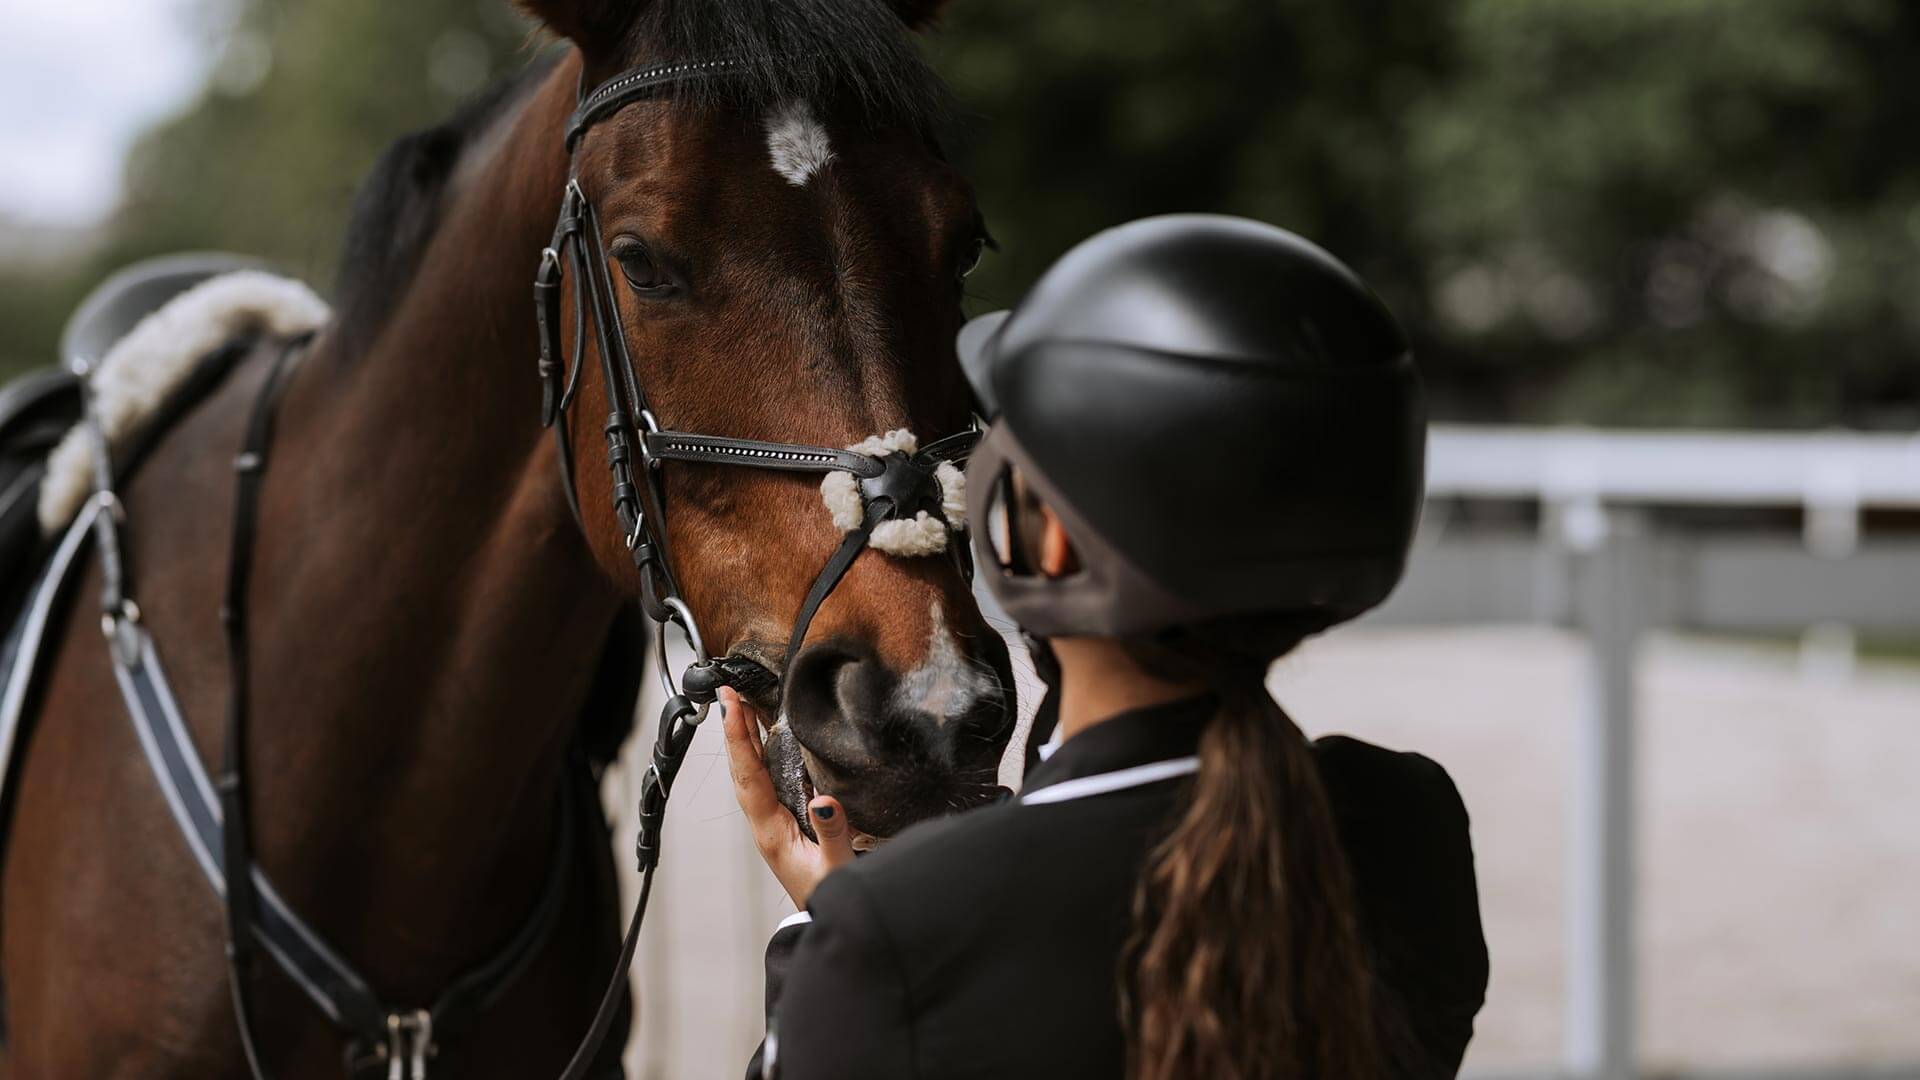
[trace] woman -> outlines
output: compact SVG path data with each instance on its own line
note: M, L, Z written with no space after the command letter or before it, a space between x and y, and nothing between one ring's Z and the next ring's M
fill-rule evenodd
M1345 1078L1450 1076L1457 1072L1488 977L1464 807L1444 770L1426 758L1335 736L1309 742L1264 689L1267 667L1305 638L1378 605L1399 580L1421 499L1425 422L1406 341L1390 315L1352 272L1324 251L1283 230L1229 217L1177 216L1135 222L1084 242L1051 268L1015 311L976 318L960 335L961 357L993 427L968 467L970 518L990 591L1029 637L1052 690L1042 715L1058 714L1057 748L1030 769L1018 799L911 829L854 863L844 811L826 794L809 805L817 846L781 811L758 755L756 716L736 696L723 699L735 787L770 866L811 921L784 927L770 951L767 1073L785 1080L924 1077Z

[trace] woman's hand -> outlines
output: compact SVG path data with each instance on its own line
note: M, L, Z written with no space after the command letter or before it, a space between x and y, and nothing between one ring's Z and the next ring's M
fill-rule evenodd
M819 844L809 840L778 798L764 760L758 712L732 689L725 686L718 691L734 794L753 832L758 851L798 909L804 909L816 884L829 872L854 860L846 814L836 799L826 795L814 798L807 807Z

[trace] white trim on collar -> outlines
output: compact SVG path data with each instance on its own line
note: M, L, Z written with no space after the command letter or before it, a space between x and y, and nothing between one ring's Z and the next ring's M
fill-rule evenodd
M1022 795L1020 801L1025 804L1042 804L1068 801L1154 783L1197 772L1200 759L1196 756L1179 757L1063 781Z
M813 920L809 910L800 910L792 913L782 919L776 928L776 933L794 926L810 923Z

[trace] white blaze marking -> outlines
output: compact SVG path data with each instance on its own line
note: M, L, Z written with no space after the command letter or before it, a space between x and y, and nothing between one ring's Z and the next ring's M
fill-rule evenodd
M804 186L812 176L831 162L834 156L826 130L813 114L809 105L803 101L790 101L773 108L766 120L768 146L773 168L794 186Z
M997 691L997 680L984 665L969 661L962 653L937 602L932 609L932 623L928 655L921 665L902 677L895 691L895 706L902 710L932 714L942 722L963 715L977 702Z

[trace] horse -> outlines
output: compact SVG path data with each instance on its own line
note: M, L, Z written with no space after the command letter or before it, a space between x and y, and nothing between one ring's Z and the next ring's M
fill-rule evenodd
M278 392L273 464L261 487L249 591L253 858L287 902L392 1001L427 1001L516 931L540 895L560 826L579 796L583 715L631 712L638 676L633 607L644 585L621 537L595 435L615 396L585 339L565 454L535 423L540 329L526 288L558 215L571 164L563 132L581 90L637 64L726 55L739 65L732 78L623 108L571 150L572 173L594 201L632 368L659 420L684 430L840 447L903 428L929 438L970 425L970 401L952 352L966 276L987 238L974 195L937 140L945 93L912 40L938 13L929 0L523 0L563 42L559 54L386 153L356 196L331 317L310 342L243 341L227 377L167 432L120 490L142 609L201 759L215 759L229 677L219 613L235 448L278 353L298 350ZM753 695L788 737L787 799L831 790L865 836L884 839L915 818L989 800L1014 713L1008 657L954 562L861 553L788 656L788 630L839 535L814 477L677 462L659 473L674 573L711 649L782 674ZM0 896L7 1078L245 1076L223 959L220 908L169 815L116 691L108 650L92 617L66 610L54 631L31 738L18 751ZM545 943L476 1024L434 1035L435 1073L521 1079L557 1073L584 1030L617 951L619 904L604 818L589 811ZM252 988L264 1062L275 1077L339 1076L343 1037L272 964L257 967ZM594 1075L620 1076L616 1036ZM103 585L93 566L74 591L92 598Z

